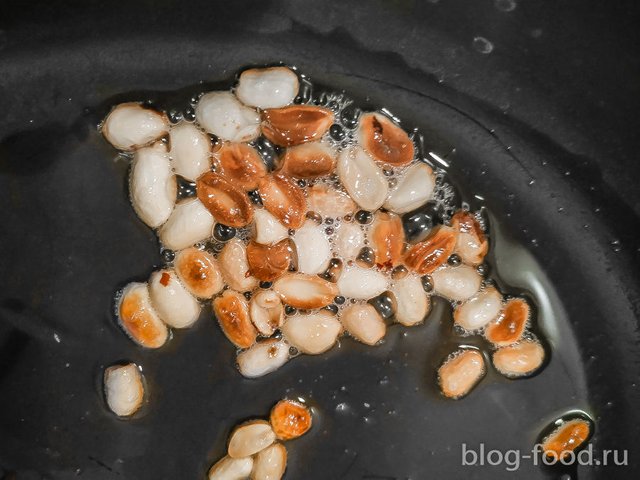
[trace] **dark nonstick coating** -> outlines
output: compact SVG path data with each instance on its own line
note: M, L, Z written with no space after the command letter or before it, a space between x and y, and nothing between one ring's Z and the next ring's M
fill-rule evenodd
M350 1L334 2L122 2L57 2L0 4L0 314L0 474L9 479L201 479L209 465L224 454L225 437L236 423L253 416L266 416L271 405L284 395L303 395L318 409L317 424L310 434L290 444L289 478L330 479L517 478L637 478L640 471L640 403L639 285L638 243L640 202L638 152L638 4L630 2L457 1ZM514 287L537 298L541 325L552 348L552 360L542 374L524 382L488 379L463 402L439 399L432 382L435 365L447 352L441 344L452 321L441 303L425 326L409 331L394 326L384 346L374 349L347 343L325 356L299 358L272 375L256 381L242 379L232 365L233 351L207 312L194 329L178 333L167 348L153 352L136 348L113 323L112 293L128 281L144 279L161 261L155 237L135 216L126 198L126 165L100 137L95 126L114 102L152 98L203 82L229 82L241 66L279 62L296 65L317 82L352 93L373 105L385 105L409 124L434 132L435 149L456 146L450 176L468 191L484 197L491 213L497 272ZM586 467L565 471L543 469L524 462L515 474L500 466L461 466L461 446L530 450L540 429L558 415L578 407L596 419L594 450L629 449L629 467ZM100 390L101 368L121 359L141 363L150 381L151 400L138 419L120 422L105 410Z

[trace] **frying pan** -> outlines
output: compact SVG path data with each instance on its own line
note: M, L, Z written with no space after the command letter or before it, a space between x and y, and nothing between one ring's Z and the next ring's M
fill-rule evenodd
M637 121L639 91L638 2L530 1L397 0L321 2L102 2L3 2L0 6L0 273L0 475L7 479L113 479L202 478L210 464L223 455L228 431L244 419L266 416L272 404L284 396L304 396L316 410L316 425L309 434L291 443L287 478L330 479L517 478L637 478L640 473L640 347L638 330L640 205ZM114 292L130 280L143 279L162 262L154 234L135 217L126 197L126 165L100 137L95 127L111 105L124 100L178 101L191 92L229 84L241 67L281 62L294 65L318 83L353 95L364 106L386 106L409 126L421 128L430 149L448 156L450 178L471 198L479 194L490 213L494 271L510 289L526 292L536 303L538 325L550 347L551 360L542 373L528 380L508 381L490 375L467 399L452 402L437 396L433 369L459 339L450 336L451 314L440 301L424 326L411 330L393 327L382 347L368 348L347 341L323 357L300 357L265 379L243 380L233 366L233 350L207 312L192 330L178 333L162 351L145 351L133 345L116 326L112 313ZM464 466L460 447L530 451L542 427L574 408L588 413L597 423L592 442L596 456L606 449L628 449L628 466L580 466L562 470L537 467L523 460L518 471L509 472L504 465ZM118 421L106 410L100 389L101 369L121 359L141 364L149 380L150 399L137 419Z

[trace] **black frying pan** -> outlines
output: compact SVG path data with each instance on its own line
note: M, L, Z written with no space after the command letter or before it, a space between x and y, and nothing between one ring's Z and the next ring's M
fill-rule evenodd
M0 273L0 475L7 479L183 479L202 478L209 465L224 454L225 438L233 426L246 418L266 415L271 405L285 395L304 395L320 412L313 432L291 444L288 478L347 479L496 478L637 478L640 468L640 393L638 245L640 198L638 187L638 7L635 2L451 1L396 0L368 2L131 2L118 6L109 2L3 2L0 6ZM433 370L452 345L444 342L452 325L449 312L439 303L425 326L409 331L394 326L384 346L373 349L348 342L325 356L300 358L257 382L242 379L232 365L233 350L208 314L192 330L181 332L160 352L136 348L112 321L112 294L129 280L144 279L161 260L154 235L135 216L126 198L126 165L100 137L95 127L111 105L124 100L179 101L167 91L193 92L199 82L227 85L241 66L279 62L296 65L318 83L353 94L365 105L386 105L409 125L421 127L434 150L455 147L449 175L466 193L482 195L490 211L495 271L514 289L527 291L537 302L539 323L552 349L551 361L543 372L530 380L510 381L488 378L467 399L453 403L436 395ZM538 468L524 461L515 474L501 466L461 466L461 446L530 450L541 427L571 409L582 409L596 419L595 450L628 449L628 467ZM139 419L120 422L105 410L99 387L102 367L124 358L142 364L150 381L151 401Z

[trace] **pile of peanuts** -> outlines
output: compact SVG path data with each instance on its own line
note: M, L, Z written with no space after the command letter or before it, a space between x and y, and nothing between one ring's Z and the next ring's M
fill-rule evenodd
M455 325L465 334L483 335L490 352L463 346L450 353L437 371L441 392L452 400L466 396L485 375L489 361L497 372L510 378L530 376L543 368L545 350L531 330L531 308L525 297L505 297L485 275L484 260L490 246L480 214L461 208L415 235L407 233L407 218L436 204L439 172L420 155L412 138L385 112L342 111L351 101L324 103L299 97L300 79L296 71L283 66L243 70L232 90L203 93L194 104L195 118L170 121L166 113L141 103L123 103L113 108L99 128L107 141L132 159L129 184L131 204L141 220L157 232L167 264L143 282L131 282L116 297L116 313L120 326L140 347L159 348L170 339L170 329L190 328L200 317L204 302L209 302L223 333L237 348L237 366L244 377L259 377L274 371L299 354L318 355L332 348L343 334L372 347L382 342L390 323L411 327L423 323L430 312L432 295L451 301ZM139 367L133 364L110 366L103 375L108 406L119 416L131 416L143 402L145 384ZM255 470L253 452L238 459L230 446L229 456L214 466L211 472ZM287 459L283 445L269 446L269 457ZM250 429L272 428L260 423Z
M306 433L312 427L312 417L310 409L299 401L284 399L277 403L271 411L269 421L259 420L251 420L240 425L232 432L228 442L227 455L213 465L209 471L208 480L235 480L247 478L254 480L279 480L284 474L287 463L287 450L282 442L294 439Z

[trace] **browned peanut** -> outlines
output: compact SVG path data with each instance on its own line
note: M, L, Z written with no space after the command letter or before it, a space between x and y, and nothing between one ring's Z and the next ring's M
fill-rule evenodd
M224 333L230 341L240 348L249 348L255 341L257 336L257 332L250 319L249 308L246 300L243 295L232 290L226 290L222 295L213 300L213 310Z
M401 219L397 215L384 212L377 213L373 223L370 235L375 253L375 261L379 268L392 268L401 262L405 240L404 232Z
M296 229L301 227L305 220L306 211L306 199L303 191L291 178L281 174L275 174L261 179L259 187L260 195L265 208L281 222L285 227Z
M151 348L157 348L163 345L168 338L169 333L167 327L160 319L151 305L147 284L134 282L126 286L119 301L118 310L119 323L129 336L137 343L144 347Z
M258 186L259 180L267 174L267 169L262 159L256 150L252 147L243 143L232 143L230 144L224 144L216 153L220 170L218 172L233 184L238 186L246 191L255 190Z
M518 298L508 300L504 307L501 315L487 326L485 333L486 338L495 345L500 346L506 346L517 342L521 339L530 318L530 308L528 304L524 299Z
M542 448L545 455L556 460L561 460L567 457L570 453L578 448L586 442L591 434L591 426L585 419L574 419L565 422L556 429L547 437L542 442Z
M175 270L180 280L191 293L200 298L210 298L221 290L224 285L221 273L214 256L209 252L192 247L177 252L174 263Z
M368 113L361 116L359 128L359 142L373 157L380 161L396 166L408 165L414 159L414 147L413 143L406 132L385 116L377 113Z
M292 250L289 239L285 239L273 245L265 245L252 241L247 247L247 257L250 273L260 280L269 282L275 280L287 271L291 263L292 257Z
M280 170L284 174L300 178L315 178L327 175L334 171L336 164L336 152L328 145L323 142L312 142L288 148L282 159Z
M253 207L247 196L243 191L221 176L213 172L207 172L198 178L197 183L197 194L198 198L218 222L234 227L241 227L245 226L251 222L253 218Z
M303 105L294 105L285 107L265 110L262 115L262 131L265 137L276 145L287 147L319 139L328 131L334 120L334 116L331 110L319 106Z
M453 252L456 244L456 232L451 227L441 226L435 229L428 238L423 241L416 244L407 251L404 258L406 266L421 275L429 274L445 263Z
M288 440L299 437L306 433L312 427L312 417L311 412L306 406L299 402L286 399L280 401L271 409L270 420L273 429L279 439L284 440Z

